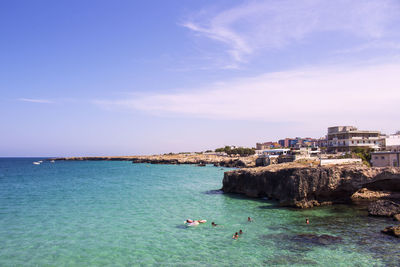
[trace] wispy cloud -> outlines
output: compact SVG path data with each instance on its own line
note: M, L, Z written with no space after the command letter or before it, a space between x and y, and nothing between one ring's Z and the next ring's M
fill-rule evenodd
M37 103L43 103L48 104L55 103L52 101L47 99L43 99L29 98L20 98L16 100L24 102Z
M385 122L393 123L400 115L400 110L397 105L400 101L400 92L397 87L400 82L400 64L395 63L370 66L332 66L305 68L282 72L270 73L250 78L239 78L224 82L216 83L197 89L189 88L182 92L163 94L143 94L121 100L109 101L97 101L97 104L110 108L120 108L137 110L160 116L180 116L215 119L244 120L257 120L267 122L287 122L312 123L323 125L341 123L353 123L358 124L362 122L368 123L375 127Z
M220 12L202 11L181 24L199 37L203 37L214 40L224 45L226 53L230 55L232 61L229 65L235 66L246 61L251 56L266 49L281 49L291 44L301 42L311 35L323 32L348 34L368 41L381 39L390 33L390 23L400 17L400 2L393 0L354 0L350 1L346 0L329 1L321 0L288 0L276 1L271 0L267 1L251 1Z

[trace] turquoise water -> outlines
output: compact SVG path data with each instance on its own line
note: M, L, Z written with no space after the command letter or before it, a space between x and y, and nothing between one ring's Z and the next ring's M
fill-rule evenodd
M226 195L214 190L221 188L224 169L213 167L135 164L128 162L61 162L32 165L33 159L0 159L0 266L181 266L192 264L199 266L302 266L311 265L334 266L398 266L400 259L400 240L378 233L386 226L394 223L389 219L367 217L365 210L355 207L335 206L306 210L278 208L273 201L248 199L235 195ZM304 234L327 234L343 238L331 244L304 238ZM183 221L187 218L209 220L206 224L190 228L185 227ZM237 240L232 240L232 235L241 228L245 233ZM255 222L247 223L247 216L253 217ZM214 221L222 227L211 227L211 221ZM304 223L306 217L310 218L310 226Z

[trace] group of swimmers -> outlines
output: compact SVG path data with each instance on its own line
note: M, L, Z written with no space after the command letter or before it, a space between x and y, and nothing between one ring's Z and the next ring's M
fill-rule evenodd
M235 233L232 237L232 239L236 239L236 241L239 237L239 236L243 234L242 228L241 230L240 228L239 232L235 232ZM219 225L214 222L213 222L210 224L214 227L218 226ZM254 220L250 217L248 217L248 222L252 222Z
M185 222L185 223L190 224L194 224L198 225L200 223L204 223L207 221L205 220L195 220L187 219ZM239 231L240 232L235 232L235 233L232 237L232 239L238 239L241 234L242 236L243 232L241 228ZM214 222L213 222L210 224L214 227L218 226L219 225ZM248 217L247 221L249 222L253 222L253 219L250 217ZM306 218L306 224L309 224L309 220L310 219Z
M232 238L233 239L238 239L240 234L241 236L243 233L243 232L240 228L240 231L235 233Z
M240 228L239 232L236 232L232 237L232 239L236 239L236 241L239 237L239 236L243 234L243 232ZM247 221L249 222L253 222L253 219L250 217L248 217Z

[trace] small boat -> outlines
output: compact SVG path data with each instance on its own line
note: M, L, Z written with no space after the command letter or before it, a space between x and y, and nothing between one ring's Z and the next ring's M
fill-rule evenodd
M55 163L55 160L52 160L49 162L54 163Z
M40 165L42 163L38 162L33 162L34 165Z

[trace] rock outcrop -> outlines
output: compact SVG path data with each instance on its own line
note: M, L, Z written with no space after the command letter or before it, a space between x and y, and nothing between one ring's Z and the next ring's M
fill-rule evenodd
M400 204L393 201L387 200L378 200L378 201L371 203L368 207L368 211L369 215L374 216L380 216L391 217L397 214L400 214Z
M365 166L358 165L328 166L319 167L315 166L307 166L291 163L290 164L270 165L272 166L237 170L225 172L222 190L226 193L239 193L251 197L266 197L278 200L281 205L294 207L305 208L326 204L350 202L354 193L363 188L375 191L395 191L400 192L400 168L369 168Z
M400 225L398 226L389 226L385 228L385 229L381 231L382 233L394 236L399 238L400 236Z

